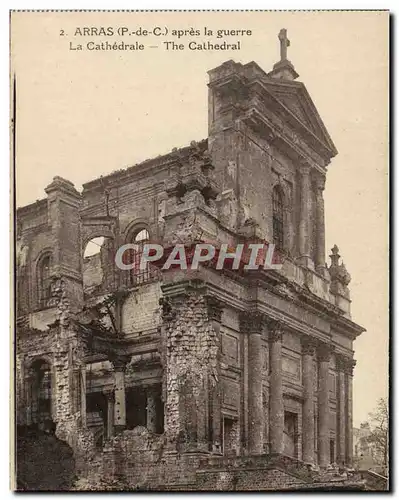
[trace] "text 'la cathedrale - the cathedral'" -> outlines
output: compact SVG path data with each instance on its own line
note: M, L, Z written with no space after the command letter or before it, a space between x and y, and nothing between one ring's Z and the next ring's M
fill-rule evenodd
M16 361L17 481L20 489L30 489L29 471L37 449L51 439L60 446L55 460L48 454L41 467L49 469L37 489L49 489L59 458L65 454L63 471L70 467L80 487L100 489L213 490L356 489L352 468L352 422L353 340L365 330L350 319L349 275L334 244L327 266L325 251L324 191L327 167L337 151L307 91L287 56L287 30L280 30L281 60L267 73L255 62L243 64L230 60L209 71L208 138L84 184L80 193L70 181L58 176L45 188L46 198L17 210L16 237ZM145 269L121 270L115 264L115 251L126 243L137 243L138 249L151 240L166 246L210 241L232 245L257 241L273 242L283 258L282 269L218 270L202 264L197 270L167 269L149 263ZM70 489L67 478L58 489Z

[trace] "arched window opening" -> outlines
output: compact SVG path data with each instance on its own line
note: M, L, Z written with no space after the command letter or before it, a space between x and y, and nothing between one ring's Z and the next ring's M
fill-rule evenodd
M273 242L276 246L276 249L280 250L284 250L284 216L283 197L281 189L278 185L273 190L272 200L273 208Z
M37 360L31 365L32 397L31 406L32 418L32 422L38 424L42 424L48 421L52 420L52 396L51 373L51 367L45 360Z
M91 294L107 290L111 289L115 286L114 245L113 239L109 237L100 236L91 239L86 245L83 255L83 286L85 294Z
M137 245L137 250L130 250L128 257L128 262L133 264L130 274L129 284L133 286L142 284L150 281L157 277L159 272L157 267L147 262L144 269L139 268L145 244L150 243L150 236L149 231L145 228L132 232L127 242Z
M46 307L51 296L51 271L52 259L50 254L45 254L47 255L42 256L38 263L37 270L37 276L38 300L40 308Z
M140 230L135 237L134 241L137 243L144 244L149 241L149 232L145 229Z
M100 237L94 238L87 243L84 253L84 258L91 257L91 256L99 254L104 243L104 237Z

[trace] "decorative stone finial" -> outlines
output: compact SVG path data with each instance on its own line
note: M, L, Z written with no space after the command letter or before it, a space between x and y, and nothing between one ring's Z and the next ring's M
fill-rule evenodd
M351 280L351 277L345 266L343 262L339 265L339 260L341 257L339 253L339 249L337 245L333 245L335 246L331 249L331 253L330 257L331 261L331 265L329 269L330 276L333 281L337 281L346 287L348 286Z
M341 281L345 286L349 285L350 281L351 281L351 277L349 273L346 268L345 263L344 265L343 261L340 267L341 270L340 275Z
M341 256L339 254L339 249L337 245L335 244L331 250L331 252L332 252L330 256L331 260L331 266L333 267L338 266L338 263Z

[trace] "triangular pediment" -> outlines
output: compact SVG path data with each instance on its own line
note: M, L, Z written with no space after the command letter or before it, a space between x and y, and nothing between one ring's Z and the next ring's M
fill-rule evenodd
M268 78L263 82L266 88L280 104L296 117L302 125L316 136L318 140L322 142L326 147L332 151L334 156L337 152L335 146L313 102L304 85L299 82L289 82Z
M297 118L309 128L317 135L317 130L306 112L296 92L283 92L277 91L272 94L281 102L292 112L296 115Z

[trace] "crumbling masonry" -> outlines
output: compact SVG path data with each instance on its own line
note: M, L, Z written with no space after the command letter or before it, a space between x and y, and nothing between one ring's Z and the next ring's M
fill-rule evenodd
M94 485L119 482L128 488L183 489L299 489L350 484L346 470L352 467L352 412L353 340L364 330L351 320L348 285L350 278L334 245L329 268L326 263L323 194L327 167L336 150L303 83L296 81L298 75L285 56L268 74L254 62L243 65L230 60L209 72L209 138L85 184L80 194L69 181L57 176L45 190L47 197L17 210L17 332L16 336L17 390L17 417L19 428L54 429L56 436L73 448L77 477ZM284 260L281 270L270 269L254 271L217 270L205 265L193 270L161 269L150 264L146 270L122 271L114 263L115 252L123 243L157 241L167 247L175 243L212 242L231 244L266 240L275 243ZM93 243L98 251L86 252Z

